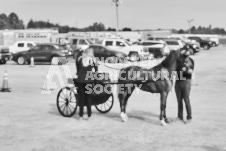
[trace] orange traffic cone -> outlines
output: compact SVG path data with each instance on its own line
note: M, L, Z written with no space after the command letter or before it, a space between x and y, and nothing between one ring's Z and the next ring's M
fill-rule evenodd
M32 58L31 56L30 63L30 67L35 67L34 60L33 56Z
M51 91L52 90L50 86L50 78L48 74L47 74L45 83L43 87L43 90L47 91Z
M5 71L3 79L3 85L1 89L1 92L11 92L9 87L8 86L8 78L7 71Z

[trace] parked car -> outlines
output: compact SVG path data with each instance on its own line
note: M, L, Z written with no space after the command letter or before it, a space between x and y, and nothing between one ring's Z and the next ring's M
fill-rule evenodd
M116 51L108 47L96 44L94 45L95 44L89 46L90 49L91 47L94 51L94 56L99 58L99 60L105 59L102 61L107 61L105 60L112 62L119 61L123 61L127 56L126 54L122 52Z
M215 47L219 45L219 38L217 37L207 37L207 41L208 40L212 42L212 46Z
M0 46L0 64L5 64L8 60L12 59L10 58L12 57L10 51L9 53L9 48L7 47Z
M73 54L69 51L68 51L66 47L58 44L37 44L37 45L26 51L24 51L13 54L13 60L19 64L20 65L22 65L26 63L30 64L30 61L32 57L34 58L34 62L50 62L53 64L64 64L67 62L67 58L71 56Z
M123 39L115 38L107 38L102 40L101 45L106 46L115 50L125 53L129 57L131 61L136 61L142 59L146 59L150 55L147 48L145 46L137 45L133 45L131 44L127 41Z
M23 51L27 51L28 50L32 47L33 47L38 43L31 41L19 41L15 42L12 46L9 47L9 51L14 54L15 53Z
M168 46L170 50L176 50L180 49L184 47L184 43L180 40L168 39L163 40L165 41Z
M206 40L203 39L199 37L191 36L192 37L188 37L188 39L195 40L200 43L200 45L204 50L208 50L209 49L213 46L213 42L211 42L211 41L206 39Z
M165 44L167 43L163 41L151 40L145 40L147 41L142 41L138 44L141 45L146 46L148 49L150 53L154 55L154 57L160 57L164 55L168 55L170 52L170 50L167 44Z
M196 53L200 51L200 43L195 40L191 40L191 39L190 39L185 38L181 40L186 43L186 44L190 46L190 48L194 51L192 52Z
M188 39L184 37L183 38L181 37L170 37L170 39L182 40L181 41L185 44L183 45L187 45L189 48L190 49L191 49L192 54L196 53L200 51L200 44L195 40Z

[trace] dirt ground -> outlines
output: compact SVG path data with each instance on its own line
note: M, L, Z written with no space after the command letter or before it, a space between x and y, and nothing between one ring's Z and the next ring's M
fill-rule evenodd
M0 76L2 77L6 69L8 73L9 83L12 93L0 93L0 151L68 151L72 150L87 151L96 150L100 151L105 150L111 151L115 150L136 151L140 150L181 151L189 151L193 150L204 151L217 151L226 150L226 66L226 47L219 46L208 51L204 50L192 57L195 61L196 78L198 85L192 86L191 97L191 102L193 114L193 120L191 124L185 124L181 122L173 122L165 127L161 126L159 121L160 103L158 95L140 91L139 93L135 92L129 100L127 112L130 120L126 123L121 122L119 104L117 97L115 95L115 102L111 111L106 114L100 114L93 106L93 118L88 121L84 119L78 120L78 115L68 118L62 117L59 113L56 106L56 97L61 86L58 82L57 88L52 91L51 94L41 94L46 75L50 69L50 65L37 65L33 68L28 65L21 66L11 62L0 66ZM168 118L173 119L177 117L177 103L174 89L169 95L167 102L167 114ZM75 73L74 64L70 62L71 74ZM102 66L102 70L112 70ZM2 85L2 79L0 79L0 85ZM58 81L56 77L54 80Z

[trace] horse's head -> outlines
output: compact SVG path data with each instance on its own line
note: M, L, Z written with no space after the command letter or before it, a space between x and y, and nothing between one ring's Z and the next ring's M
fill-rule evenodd
M179 50L176 51L172 50L171 52L170 50L170 54L164 59L166 60L163 60L162 65L167 68L171 67L175 62L180 60L180 58L182 55Z
M180 54L185 57L189 56L191 53L190 49L186 48L188 47L184 47L179 50L177 51L180 51Z

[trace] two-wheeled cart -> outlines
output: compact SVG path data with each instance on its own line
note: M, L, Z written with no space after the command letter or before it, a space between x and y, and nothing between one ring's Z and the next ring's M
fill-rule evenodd
M56 102L58 110L62 116L67 117L72 117L76 112L79 102L79 95L77 91L78 87L78 83L77 83L76 79L68 79L68 83L72 84L72 86L67 86L60 89L57 96L57 102ZM114 98L112 93L111 92L111 83L109 78L98 82L101 86L106 87L108 91L107 92L103 91L102 93L96 94L89 94L92 95L92 105L94 105L97 110L101 113L106 113L110 111L113 106L114 102ZM104 74L104 76L106 77L108 76L105 76L106 73L99 73L99 75Z

